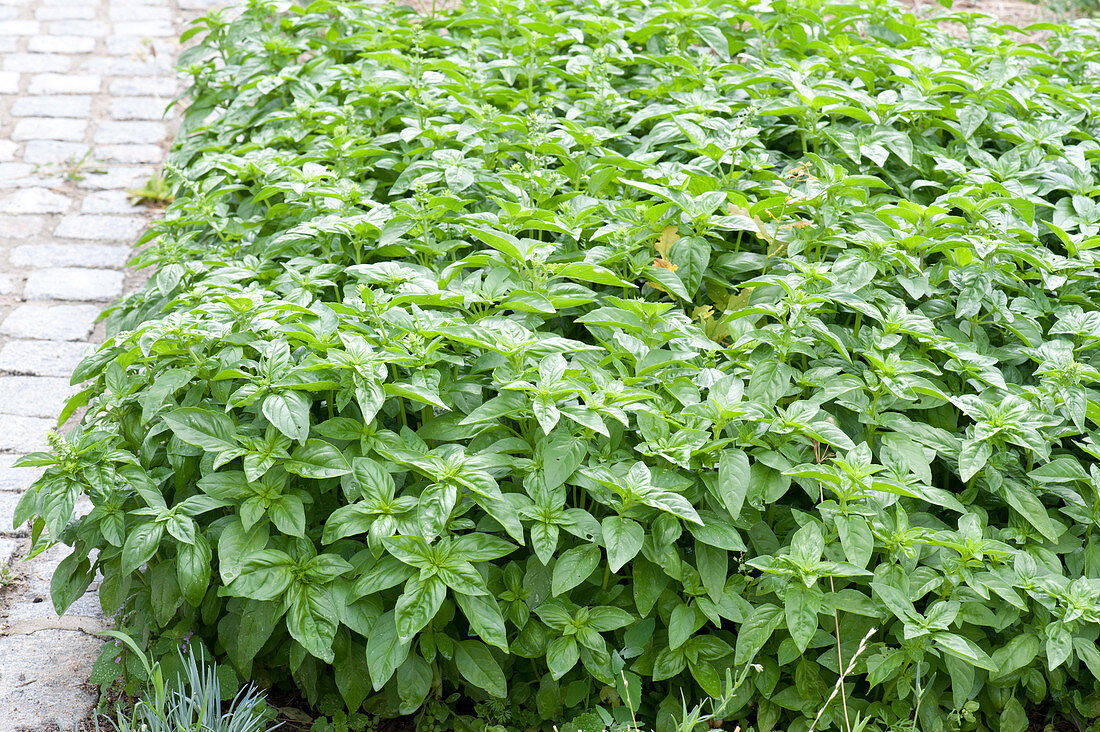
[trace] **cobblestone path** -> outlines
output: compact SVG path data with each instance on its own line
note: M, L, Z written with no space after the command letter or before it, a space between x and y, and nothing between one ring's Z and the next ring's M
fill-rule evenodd
M67 549L61 545L27 563L20 560L29 547L27 526L12 530L12 512L21 494L37 474L33 469L12 467L17 456L42 447L68 395L75 391L67 378L81 357L104 333L95 318L111 302L139 280L124 268L132 243L147 224L150 213L130 203L125 190L140 187L157 169L174 129L164 110L177 91L174 68L179 32L212 0L0 0L0 571L0 730L73 730L95 702L95 692L83 686L102 642L92 633L107 627L93 589L61 619L54 613L49 591L50 576Z

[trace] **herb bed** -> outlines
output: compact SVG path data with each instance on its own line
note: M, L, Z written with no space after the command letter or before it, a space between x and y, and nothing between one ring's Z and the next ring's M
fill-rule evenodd
M102 572L101 603L147 646L166 657L183 636L230 662L239 678L298 686L313 704L391 716L418 713L422 729L642 723L671 730L686 699L726 696L725 719L747 730L874 727L1024 731L1033 704L1085 721L1100 716L1100 548L1090 540L1100 520L1097 267L1098 25L1053 26L1045 46L1015 43L990 22L955 13L969 34L958 40L889 3L476 1L426 18L401 8L319 0L308 6L253 0L239 18L200 20L201 42L185 53L191 101L169 165L175 198L136 261L156 274L110 312L113 335L73 376L88 383L66 412L90 404L79 429L23 462L48 468L17 508L17 523L33 518L36 545L61 540L75 548L55 574L52 599L61 612ZM840 697L830 700L838 672L870 634ZM73 503L84 492L96 508L74 522Z

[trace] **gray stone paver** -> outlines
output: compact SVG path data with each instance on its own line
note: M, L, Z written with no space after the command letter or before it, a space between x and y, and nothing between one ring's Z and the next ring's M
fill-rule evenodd
M170 66L166 63L160 63L152 59L142 59L131 56L113 56L109 57L97 57L83 63L80 68L82 74L89 75L113 76L111 75L152 76L169 70Z
M45 437L69 395L82 387L69 385L71 371L105 334L96 320L108 302L136 284L137 275L124 269L133 243L148 222L149 212L130 203L126 190L141 186L160 166L179 110L165 111L180 89L172 68L179 49L176 39L189 20L227 0L0 0L0 568L29 551L27 527L11 527L14 505L43 468L13 466L18 456L47 447ZM93 592L80 599L65 617L57 618L49 597L49 578L68 548L60 545L26 563L16 560L12 570L22 579L0 605L0 730L73 729L96 701L84 683L102 642L92 634L106 625ZM79 511L91 510L87 499L80 500Z
M43 598L43 601L27 603L12 608L7 619L10 624L14 625L20 621L37 620L49 620L55 622L60 621L50 598L50 573L39 571L28 574L26 586L27 593L34 598ZM98 599L92 594L88 594L76 601L69 609L67 616L95 617L100 611ZM51 551L49 561L44 564L44 568L64 557L69 551L67 547L62 546L56 551Z
M18 215L8 215L0 214L0 231L5 239L20 239L34 236L41 232L45 224L45 219L38 216Z
M69 197L45 187L26 187L0 197L0 213L14 214L25 213L39 214L62 213L66 212L73 203Z
M144 5L112 5L108 10L108 18L116 23L129 22L148 22L163 25L173 23L172 11L166 7L152 7ZM120 31L121 35L131 37L139 36L143 34L125 34ZM116 24L116 29L120 28Z
M158 163L164 155L160 146L155 144L135 144L131 145L121 144L119 145L103 145L96 149L101 152L103 160L110 163Z
M35 9L35 19L42 21L76 19L94 19L96 15L96 8L88 5L73 5L71 6L50 6L40 7Z
M46 117L65 118L69 117L87 119L91 108L92 97L87 95L48 95L46 96L22 96L16 99L10 110L11 115L15 117Z
M78 188L97 189L129 189L137 187L151 176L156 170L152 167L142 167L132 166L122 167L112 164L107 164L94 170L77 183Z
M108 54L116 56L132 56L139 57L154 53L171 57L173 53L173 40L166 38L154 38L150 37L138 38L131 36L111 36L106 39L106 49Z
M77 161L90 151L90 146L86 144L66 141L42 140L33 140L26 143L23 157L26 162L38 165L53 165L61 167L68 161Z
M24 54L10 54L5 57L3 63L3 69L8 71L25 72L65 72L70 68L72 61L70 57L60 54L28 53Z
M121 269L132 254L129 246L114 246L98 244L87 244L80 246L52 243L50 244L24 244L16 246L11 252L10 261L14 265L26 267L81 267Z
M11 538L4 538L0 540L0 566L6 566L10 565L14 556L20 550L20 544L19 540Z
M14 519L14 512L20 496L19 492L0 492L0 536L10 537L14 536L19 537L25 536L28 532L28 526L26 525L16 527L13 525Z
M45 449L47 445L45 437L48 431L56 427L56 420L38 417L8 415L3 418L3 429L0 429L0 453L25 453Z
M65 378L35 376L0 376L0 414L12 414L41 417L54 417L60 413L65 403L75 390Z
M102 309L94 305L33 303L18 304L0 324L0 336L26 339L68 341L87 341L93 333L95 321Z
M70 141L79 141L84 139L87 127L87 122L81 119L42 117L29 117L18 120L11 137L13 141L44 139Z
M38 36L30 39L28 43L28 50L37 53L58 53L62 54L79 53L89 53L95 50L96 42L95 37L77 36L54 36Z
M102 79L99 75L81 74L41 73L31 78L28 90L29 94L77 94L98 93L102 84Z
M166 131L164 123L151 121L112 121L101 123L94 137L94 141L99 144L146 143L154 143L163 140Z
M122 97L112 100L110 107L111 118L118 120L160 120L165 116L166 108L169 102L165 99L154 97L136 96L132 97Z
M176 93L175 82L169 79L161 78L135 77L121 77L110 80L109 89L110 94L114 96L134 96L161 95L169 99Z
M54 231L54 235L61 238L100 240L111 240L128 241L133 239L141 230L144 226L144 221L140 217L107 215L73 215L62 218Z
M19 375L68 377L91 348L89 344L81 342L44 340L9 340L0 350L0 372ZM3 456L0 456L0 490L18 490L14 488L5 488L3 477L6 471L16 470L3 464Z
M38 22L31 20L10 20L5 22L3 29L4 35L21 36L34 36L39 34L41 26Z
M109 302L122 295L124 277L122 272L111 270L65 267L36 269L27 277L24 287L24 298L31 300L59 300L63 299L90 302Z
M106 21L88 20L62 20L47 24L48 32L52 35L69 35L99 37L103 37L110 34L110 26Z
M62 686L57 683L59 678L86 678L102 646L102 640L88 633L72 630L41 629L35 632L0 637L0 657L5 658L4 667L7 673L0 674L0 714L4 715L5 730L46 730L47 720L61 720L71 729L90 711L98 695L79 686Z
M42 472L42 468L30 467L14 467L14 463L21 456L13 454L0 454L0 491L22 493Z
M122 190L105 190L87 194L81 204L80 213L108 213L115 214L120 213L129 214L139 212L140 208L132 204L130 195Z

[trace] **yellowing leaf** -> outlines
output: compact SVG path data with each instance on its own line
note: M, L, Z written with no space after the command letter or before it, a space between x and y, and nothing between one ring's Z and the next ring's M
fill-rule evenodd
M673 226L667 226L661 233L655 246L662 259L667 260L672 246L680 237L677 227Z

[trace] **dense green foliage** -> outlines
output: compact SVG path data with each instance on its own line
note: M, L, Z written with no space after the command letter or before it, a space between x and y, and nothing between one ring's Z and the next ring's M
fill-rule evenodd
M102 605L147 642L185 636L229 660L242 678L297 684L312 701L339 694L350 709L421 715L421 724L548 726L594 710L668 729L682 699L721 693L727 670L754 664L725 717L745 730L806 732L862 639L875 628L842 696L827 704L818 728L845 728L844 706L881 728L1024 730L1028 705L1087 720L1100 712L1100 547L1092 542L1100 514L1097 290L1100 28L1052 29L1045 46L1015 43L999 29L960 14L961 41L891 5L739 0L484 0L433 17L335 0L301 6L255 0L236 21L204 20L204 40L185 54L193 101L172 157L175 199L140 258L155 274L112 312L115 335L77 371L90 407L80 429L26 462L49 468L17 510L43 546L51 538L75 547L54 579L54 603L63 610L102 571ZM73 504L82 492L96 507L74 522Z

